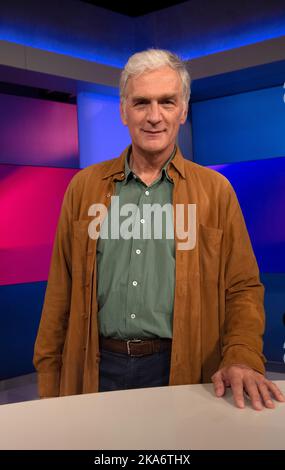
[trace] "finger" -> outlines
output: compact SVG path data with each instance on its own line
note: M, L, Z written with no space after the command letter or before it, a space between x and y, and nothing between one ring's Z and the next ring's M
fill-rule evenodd
M218 397L222 397L224 395L225 391L225 386L223 381L221 372L218 372L212 376L212 379L216 396Z
M265 405L265 407L270 408L275 408L275 406L272 400L270 392L269 385L266 381L263 382L258 384L259 391Z
M277 385L270 381L267 382L267 383L270 391L275 399L281 402L285 402L285 397L283 393L281 391Z
M245 381L244 386L251 401L252 405L255 410L259 411L263 409L263 406L260 392L256 382L252 379L248 378ZM270 400L270 395L269 398Z
M241 377L235 377L231 382L231 386L235 403L239 408L244 408L244 401L243 386L243 382Z

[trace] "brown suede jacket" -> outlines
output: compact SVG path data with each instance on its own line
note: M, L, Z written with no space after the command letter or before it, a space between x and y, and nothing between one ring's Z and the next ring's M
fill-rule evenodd
M260 282L258 268L240 207L234 191L228 180L219 173L184 159L179 148L168 168L168 172L174 183L173 194L174 211L177 204L196 204L196 246L189 250L178 250L176 237L176 272L170 385L192 384L210 381L212 374L225 365L244 364L264 374L264 357L262 353L262 337L264 330L263 286ZM35 346L34 363L38 373L39 393L41 397L60 396L94 392L98 391L100 353L99 355L96 290L96 241L88 236L88 227L93 217L88 216L88 208L96 202L108 206L115 189L115 181L124 179L124 160L127 152L127 148L120 157L87 167L76 174L71 181L65 193L55 239L41 321Z

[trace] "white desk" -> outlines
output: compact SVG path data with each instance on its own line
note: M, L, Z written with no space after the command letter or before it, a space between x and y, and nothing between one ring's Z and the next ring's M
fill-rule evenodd
M208 384L132 390L47 399L0 406L0 449L136 449L192 450L199 449L285 449L285 403L276 403L275 410L266 409L261 412L254 411L248 404L242 411L234 407L231 392L227 392L226 398L219 399L214 396L212 385ZM280 388L285 392L285 381L276 381Z

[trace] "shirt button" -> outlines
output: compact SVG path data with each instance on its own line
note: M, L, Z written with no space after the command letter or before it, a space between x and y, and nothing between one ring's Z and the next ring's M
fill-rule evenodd
M131 314L131 318L134 319L136 318L136 315L135 314Z
M136 254L140 254L141 252L141 250L140 249L136 249Z
M105 194L107 195L105 196L109 198L111 195L110 191L109 193Z
M132 282L133 286L137 286L138 282L137 284L137 281L134 281Z
M141 219L140 221L143 225L145 223L145 219Z
M150 194L148 190L146 190L145 193L146 197L147 196Z
M121 173L121 174L122 179L125 175L124 173Z

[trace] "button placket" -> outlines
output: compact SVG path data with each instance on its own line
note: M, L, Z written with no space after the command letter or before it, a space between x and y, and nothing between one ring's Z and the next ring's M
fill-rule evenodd
M140 238L133 238L132 241L131 257L130 262L129 279L130 281L128 286L127 297L127 310L126 308L127 316L126 321L132 322L129 328L133 328L136 323L135 323L138 319L138 312L137 308L141 303L141 289L140 285L141 275L141 250L139 247L141 244ZM139 229L140 237L142 236L141 227L141 214L143 202L145 198L143 186L141 185L141 189L137 204L138 210L135 217L134 223L138 225Z

